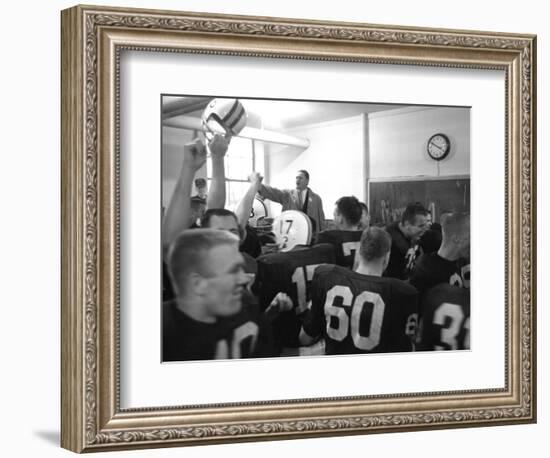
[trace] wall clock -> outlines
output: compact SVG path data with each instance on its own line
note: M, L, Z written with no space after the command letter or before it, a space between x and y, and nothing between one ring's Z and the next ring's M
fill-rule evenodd
M430 137L427 143L427 151L430 157L436 161L440 161L444 159L449 153L451 144L449 138L445 134L441 133L436 133Z

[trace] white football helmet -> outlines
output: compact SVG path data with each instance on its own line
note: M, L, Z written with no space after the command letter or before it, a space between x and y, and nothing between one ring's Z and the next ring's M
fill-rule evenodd
M255 197L248 222L252 227L256 227L258 224L258 220L268 217L268 213L267 208L265 204L262 200L257 197Z
M246 125L247 119L247 114L242 104L238 99L222 98L217 98L210 101L202 114L201 120L207 139L210 141L215 134L220 134L231 137L239 134Z
M298 245L310 245L312 237L312 224L310 218L302 212L295 210L288 210L283 212L273 220L272 228L279 250L283 252L289 251Z

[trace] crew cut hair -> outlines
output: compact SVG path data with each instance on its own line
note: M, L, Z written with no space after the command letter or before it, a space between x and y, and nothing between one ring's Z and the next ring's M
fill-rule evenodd
M201 219L201 228L209 228L210 221L213 216L224 217L233 217L239 226L238 219L235 213L229 210L221 208L216 208L212 209L208 209L204 214Z
M363 260L367 261L367 262L379 259L387 255L391 248L391 235L383 229L378 227L371 227L363 232L360 241L359 253Z
M407 205L401 219L402 223L408 222L412 225L414 225L416 221L416 215L426 216L430 213L420 202L414 202L416 203L411 203Z
M212 249L222 245L234 245L238 246L239 240L235 235L229 232L212 229L189 229L181 232L170 246L167 259L169 275L176 290L179 296L184 292L188 276L192 273L197 273L202 276L207 277L212 275L207 254Z
M361 219L362 215L362 209L361 204L358 199L354 196L343 196L336 201L336 205L338 213L346 220L348 224L355 225L359 223Z

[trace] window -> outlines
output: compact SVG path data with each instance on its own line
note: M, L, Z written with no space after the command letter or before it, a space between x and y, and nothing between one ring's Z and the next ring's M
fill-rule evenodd
M263 165L263 158L261 152L263 153L263 148L259 151L257 151L258 142L250 139L235 137L231 141L229 148L225 156L226 198L226 203L225 208L234 210L241 199L249 187L248 176L254 171L264 174ZM212 171L211 162L207 160L207 177L209 188L211 187Z

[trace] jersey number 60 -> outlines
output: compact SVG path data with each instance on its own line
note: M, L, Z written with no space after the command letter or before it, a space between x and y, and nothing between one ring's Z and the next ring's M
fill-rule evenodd
M335 285L327 293L324 310L327 320L327 333L330 338L337 341L343 341L349 332L356 348L363 350L369 351L375 348L380 342L382 324L385 308L385 304L380 295L369 291L365 291L358 295L354 301L352 291L346 286ZM371 321L368 336L364 336L360 335L360 322L364 306L369 303L373 306ZM342 297L342 305L347 306L352 306L351 313L351 317L349 317L344 308L333 305L335 297ZM331 317L337 318L338 324L337 328L331 327Z

